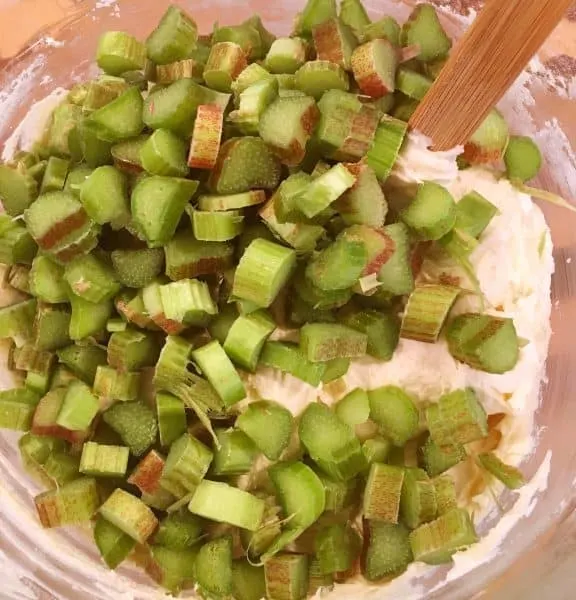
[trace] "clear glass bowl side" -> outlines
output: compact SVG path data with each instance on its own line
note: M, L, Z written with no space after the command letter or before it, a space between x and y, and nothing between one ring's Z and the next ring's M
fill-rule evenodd
M566 540L576 532L575 518L570 519L576 505L576 445L572 443L576 422L576 405L571 396L576 383L576 347L571 337L576 328L576 249L575 218L561 209L545 206L544 210L554 236L556 272L553 281L553 332L542 404L537 416L538 448L525 464L527 475L534 474L549 450L553 451L548 486L536 502L530 515L513 526L495 556L461 579L445 582L448 569L436 569L417 579L414 597L453 599L488 597L496 599L526 598L554 575L558 562L574 550ZM1 595L7 600L68 598L105 599L112 598L141 600L162 597L162 592L134 565L121 566L115 573L109 571L101 564L91 538L73 530L42 530L37 521L32 498L39 491L22 470L16 444L18 435L0 432L0 570L3 574ZM4 47L25 47L15 58L0 60L0 146L4 144L32 104L60 86L68 87L94 73L93 57L100 32L120 28L142 37L150 31L168 4L165 0L101 0L97 1L41 0L36 7L45 16L33 18L44 29L24 46L25 38L19 46L13 33ZM537 135L546 156L545 166L536 184L569 198L576 193L576 162L573 145L576 138L576 86L546 68L561 56L576 57L576 25L565 20L540 54L540 60L531 64L531 73L516 84L518 90L525 85L525 91L503 100L502 107L515 131ZM235 24L257 12L276 34L289 33L295 12L305 3L301 0L278 3L260 1L202 0L180 4L187 6L197 20L201 31L209 31L214 21ZM410 11L409 2L369 0L365 3L374 17L386 12L404 20ZM30 2L0 1L0 22L4 24L20 19L26 22ZM452 35L460 35L469 19L446 12L444 20ZM0 363L0 385L7 387L10 382L4 363ZM556 577L545 589L559 591L563 581ZM456 1L452 4L460 8L467 3ZM385 590L371 597L386 597ZM554 598L570 597L552 592ZM438 0L441 9L449 2ZM8 300L0 294L3 304Z

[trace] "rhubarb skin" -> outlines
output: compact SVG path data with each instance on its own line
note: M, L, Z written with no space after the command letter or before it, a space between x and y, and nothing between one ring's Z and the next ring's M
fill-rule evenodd
M146 456L137 466L128 479L128 483L132 484L139 488L144 493L153 494L158 490L161 477L165 462L164 458L156 451L152 449Z
M198 108L188 160L188 164L191 168L204 169L208 170L213 169L216 164L220 147L223 127L224 115L224 111L221 107L214 105L201 105Z
M356 81L362 92L371 97L377 99L395 91L395 72L397 67L398 61L397 51L391 43L385 39L377 39L357 47L352 56L352 68ZM389 72L383 74L377 63L383 54L390 61L389 68Z
M299 139L295 137L292 139L288 148L281 148L274 146L272 151L279 157L283 164L290 166L297 166L301 164L304 159L306 152L306 144L313 132L320 117L320 112L316 105L311 105L301 117L300 124L304 135Z

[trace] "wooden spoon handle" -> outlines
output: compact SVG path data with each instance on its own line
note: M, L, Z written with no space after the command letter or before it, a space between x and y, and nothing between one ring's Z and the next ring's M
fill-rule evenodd
M410 119L410 126L433 139L435 149L446 150L466 142L490 110L497 103L528 63L561 19L573 0L489 0L466 33L454 49L436 81Z

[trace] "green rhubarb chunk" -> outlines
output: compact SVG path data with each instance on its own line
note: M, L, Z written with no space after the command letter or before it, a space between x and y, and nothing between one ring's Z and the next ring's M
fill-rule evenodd
M90 302L96 303L111 299L119 292L121 287L116 278L114 271L106 264L94 255L91 254L78 257L74 259L66 265L64 272L64 278L74 294Z
M310 362L324 362L338 358L356 358L366 355L368 337L363 333L340 324L326 323L308 323L300 331L300 347Z
M400 510L403 522L411 529L415 529L424 523L431 521L437 517L437 507L436 492L434 484L423 470L416 468L406 468L402 490Z
M220 446L214 449L214 456L211 468L211 473L215 476L221 476L238 475L250 471L258 454L258 449L252 441L243 431L237 430L217 430L216 433Z
M386 577L397 576L404 572L413 559L409 538L410 533L406 525L373 521L369 521L367 525L368 535L368 544L362 566L362 573L369 582L377 582Z
M472 520L466 510L456 508L444 514L434 521L425 524L410 533L410 544L415 561L421 561L431 565L437 565L450 562L453 554L470 546L478 541Z
M263 350L260 356L260 365L278 369L295 377L315 387L319 385L325 373L327 363L316 363L309 361L297 345L293 344L273 341L269 341L264 345Z
M211 597L219 598L228 596L232 593L233 585L232 567L233 549L233 542L231 536L225 536L209 541L201 547L196 559L195 566L197 584L201 593Z
M278 403L268 400L253 401L236 420L236 427L247 436L264 455L271 460L278 460L283 452L289 445L294 427L294 420L290 411Z
M99 516L94 526L94 539L103 560L109 569L114 569L122 563L129 555L135 547L136 541L110 522L106 521L103 517Z
M372 390L368 393L370 404L370 416L380 427L383 434L399 447L403 446L418 433L419 425L419 412L414 399L400 388L395 386L385 386Z
M384 361L388 361L392 359L399 340L400 326L399 318L392 313L370 310L365 310L361 311L356 311L345 314L342 319L342 323L356 330L364 333L368 336L367 353L375 358Z
M428 437L425 442L419 449L419 461L430 477L435 477L443 473L463 461L468 457L463 444L443 445L441 446L434 442L432 438Z
M538 173L542 164L542 156L540 150L534 141L530 137L522 136L511 136L504 155L504 159L507 177L512 181L518 181L525 182L535 177Z
M212 171L209 181L209 186L212 192L219 194L231 194L247 192L253 189L275 189L280 181L281 169L279 161L264 141L257 137L231 138L221 146L216 166Z
M451 48L452 42L443 29L435 9L431 4L419 4L412 12L407 22L403 25L401 36L401 41L403 46L410 46L415 45L419 46L419 53L417 58L424 62L430 61L445 57Z
M102 166L94 170L85 181L80 189L80 199L88 215L96 222L100 224L111 223L114 227L119 227L128 222L130 218L129 204L127 192L127 181L124 175L112 166Z
M198 39L197 26L191 17L179 7L171 4L164 14L158 25L146 40L146 48L148 57L155 63L161 65L188 58L196 48Z
M10 166L2 164L0 167L0 199L7 214L11 216L17 216L23 213L32 203L36 198L38 194L38 184L33 177Z
M103 140L113 142L137 136L141 133L144 126L142 116L143 100L140 92L137 88L132 87L110 103L92 113L88 119L89 123L94 126L98 136Z
M142 456L150 446L156 441L157 433L157 422L154 412L142 401L136 401L134 402L118 402L105 411L103 415L104 421L115 431L119 434L123 441L130 449L131 453L135 456Z
M174 233L186 206L198 188L198 181L160 176L150 176L140 181L132 191L131 208L135 226L145 239L150 248L161 247L170 241Z
M185 510L169 514L161 521L153 539L154 543L173 550L184 550L193 546L201 539L203 528L202 520L188 511Z
M416 194L409 206L401 212L402 220L410 227L415 230L423 240L438 240L453 228L456 220L456 205L453 198L447 189L433 182L427 181L418 185Z
M323 404L315 403L308 406L302 415L299 426L300 440L312 458L324 472L337 480L344 481L349 480L365 470L367 465L360 443L350 427L341 421L331 409Z

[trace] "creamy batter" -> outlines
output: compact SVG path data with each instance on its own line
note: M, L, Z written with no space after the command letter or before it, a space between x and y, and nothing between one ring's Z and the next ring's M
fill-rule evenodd
M542 380L550 335L550 279L554 268L550 235L542 213L530 197L515 190L508 181L499 179L493 172L479 168L458 171L455 160L459 151L431 153L424 138L411 133L391 178L392 185L400 186L431 179L447 187L457 200L474 189L498 207L500 212L489 225L471 259L487 303L486 312L513 318L519 335L526 342L515 369L503 375L493 375L474 370L452 359L444 340L434 345L402 339L392 360L386 363L367 358L354 362L340 385L316 389L290 376L265 368L249 378L249 401L260 397L280 401L296 415L318 398L331 404L356 387L373 388L387 384L398 385L414 395L422 403L435 401L444 393L467 386L472 386L489 414L502 413L506 415L497 427L503 436L496 452L507 463L518 465L531 453L535 442L534 415L539 403L539 388ZM34 539L39 547L51 546L66 568L91 584L89 592L93 598L156 598L163 594L158 590L151 591L143 582L133 583L93 563L88 563L74 556L69 538L56 540L56 536L41 529L29 513L24 514L12 495L0 489L5 511L18 519L25 539ZM545 487L549 468L549 455L532 481L520 491L515 506L482 541L471 549L457 554L448 579L460 576L491 557L501 540L519 518L530 512L536 493ZM421 563L411 565L405 574L385 586L367 585L362 579L338 586L328 596L336 598L400 598L404 600L422 598L424 581L434 569ZM470 485L476 475L471 464L463 464L449 471L457 481L460 503L473 511L477 525L496 508L492 495L500 493L501 485L496 483L474 495ZM56 90L51 96L35 106L6 145L2 159L8 159L16 147L29 148L43 127L51 109L62 100L64 90ZM436 278L442 271L461 277L459 270L451 265L438 265L429 260L423 264L422 278ZM478 297L470 293L461 297L454 309L454 313L480 309ZM0 468L9 468L4 457L0 456ZM9 378L2 377L2 387L10 387Z

